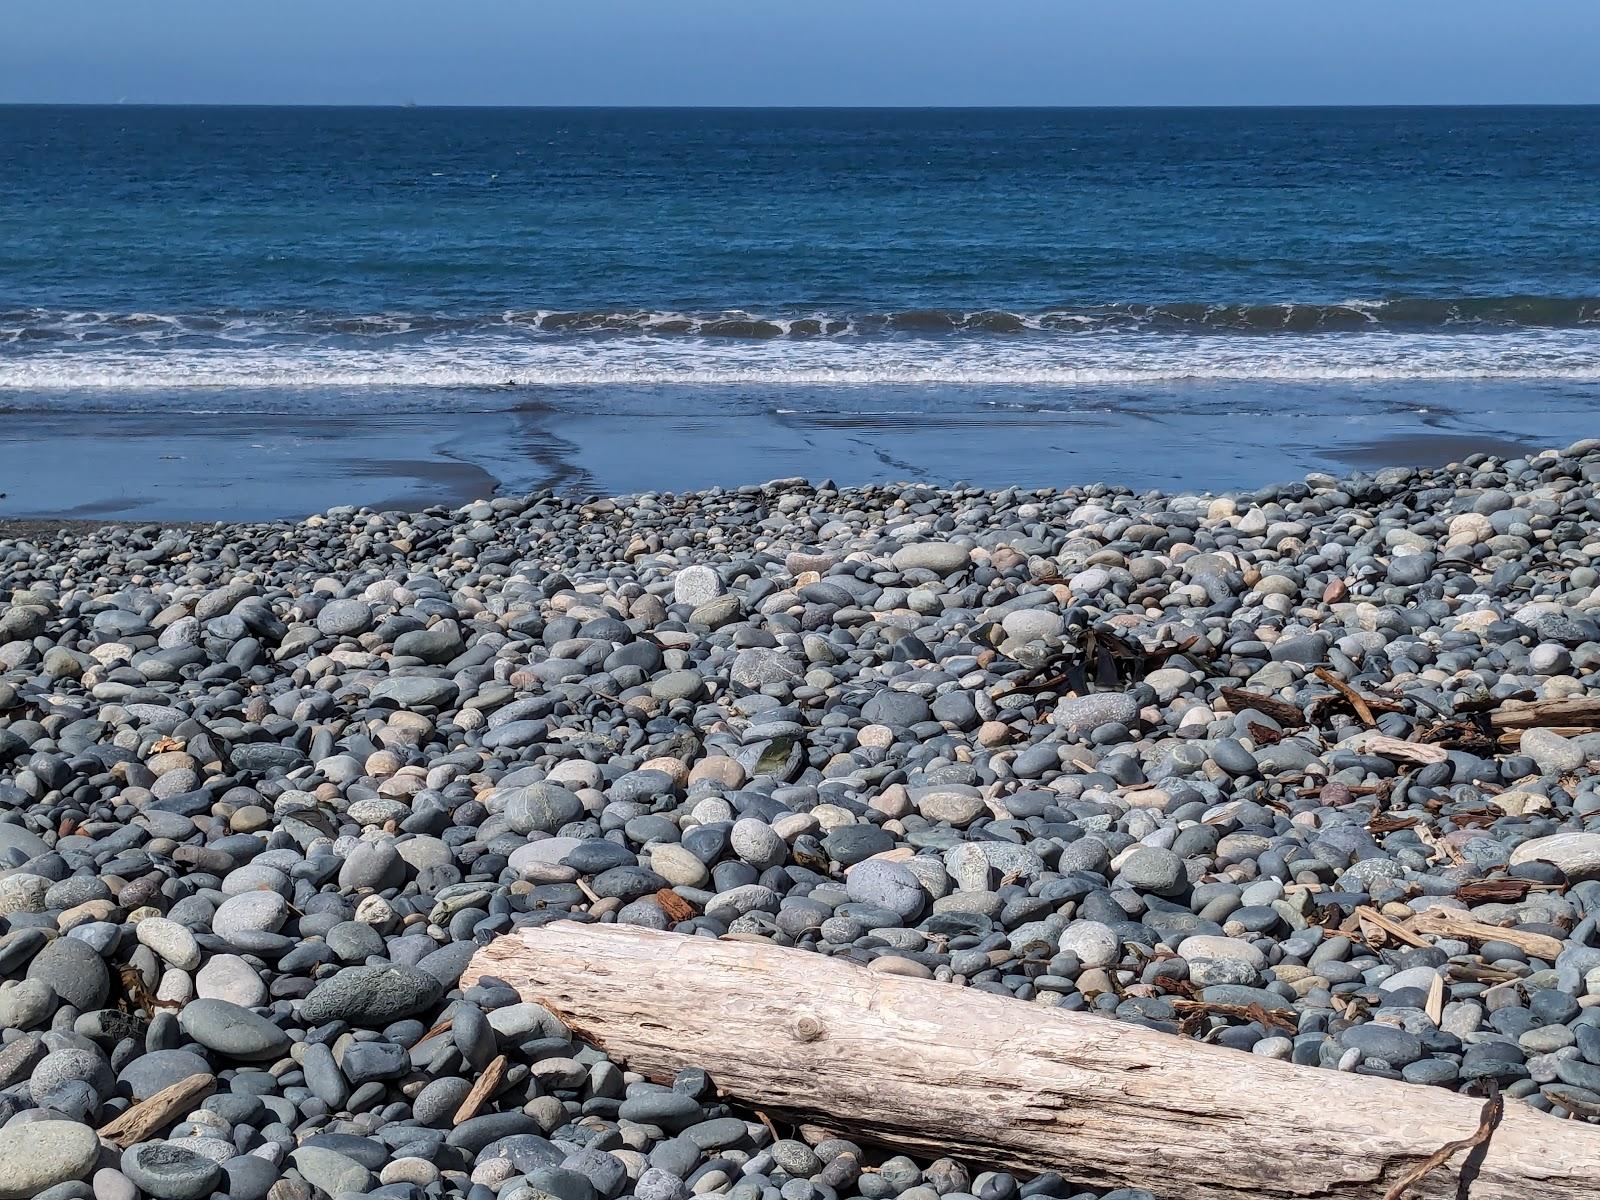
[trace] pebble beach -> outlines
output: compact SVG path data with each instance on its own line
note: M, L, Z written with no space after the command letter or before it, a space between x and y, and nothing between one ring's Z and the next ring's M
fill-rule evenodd
M1559 1119L1600 1122L1600 444L1304 480L1225 494L805 482L584 499L547 491L411 512L338 507L300 522L8 528L0 542L0 1197L58 1200L425 1200L939 1200L1168 1198L1161 1179L1106 1194L1050 1172L1031 1177L829 1137L726 1103L702 1070L646 1080L495 979L460 985L471 955L499 935L544 921L619 922L697 937L770 941L961 989L1132 1023L1256 1055L1529 1104Z

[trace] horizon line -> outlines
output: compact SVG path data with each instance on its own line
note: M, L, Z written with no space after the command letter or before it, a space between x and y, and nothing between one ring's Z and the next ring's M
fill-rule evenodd
M400 109L515 111L788 111L838 112L853 111L1177 111L1226 110L1343 110L1543 108L1600 108L1600 101L1468 101L1316 103L1054 104L975 103L971 104L696 104L667 103L641 104L535 104L425 103L409 101L342 103L294 101L45 101L0 99L0 108L119 108L164 109L214 108L241 109L334 109L377 110Z

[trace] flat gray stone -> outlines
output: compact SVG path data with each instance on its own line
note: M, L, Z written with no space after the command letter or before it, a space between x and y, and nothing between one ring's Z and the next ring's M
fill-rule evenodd
M1533 728L1523 732L1520 742L1520 752L1531 757L1543 772L1553 774L1575 771L1584 764L1586 756L1582 748L1569 739L1547 729Z
M967 568L971 561L970 552L967 548L949 543L932 541L908 544L895 551L891 558L891 563L896 570L927 570L941 576L953 575Z
M584 811L582 802L574 793L558 785L546 782L529 784L515 789L507 799L504 809L506 821L515 832L526 835L533 832L554 833L563 826L580 818Z
M99 1143L94 1131L86 1125L64 1120L45 1120L0 1132L0 1200L29 1200L57 1184L86 1178L97 1162Z
M944 784L911 789L911 798L919 813L930 821L943 822L963 829L980 816L988 814L989 809L977 788L964 785Z
M63 937L50 942L35 956L28 969L27 978L47 983L61 999L83 1012L101 1008L109 991L109 973L99 954L81 940L71 937Z
M759 647L739 650L733 661L729 675L733 683L748 690L757 691L767 685L791 682L799 678L802 672L799 663L789 655L779 650Z

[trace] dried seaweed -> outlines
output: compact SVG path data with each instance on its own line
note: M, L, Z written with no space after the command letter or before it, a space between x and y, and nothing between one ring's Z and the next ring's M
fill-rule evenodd
M1367 830L1373 834L1392 832L1397 830L1416 827L1420 822L1421 818L1415 815L1403 814L1378 814L1367 821Z
M1536 887L1535 882L1528 880L1502 877L1460 884L1455 892L1455 897L1474 905L1485 903L1519 903Z
M1485 721L1481 717L1477 719L1458 719L1437 721L1420 728L1416 735L1417 741L1480 754L1491 752L1496 748L1496 739L1486 727Z
M117 977L124 994L118 998L117 1007L130 1014L142 1010L154 1017L159 1008L180 1009L184 1006L181 1001L158 998L150 991L138 969L129 963L117 969Z
M1237 712L1247 708L1257 711L1288 728L1298 729L1307 727L1308 722L1301 710L1293 704L1275 697L1230 687L1221 687L1220 694L1232 711Z
M1193 1036L1200 1022L1210 1015L1246 1021L1254 1021L1268 1031L1275 1028L1291 1034L1297 1031L1298 1027L1292 1014L1267 1009L1257 1002L1246 1005L1214 1002L1191 999L1176 999L1171 1002L1181 1016L1180 1025L1188 1036Z
M1247 728L1251 738L1258 746L1269 746L1278 744L1288 735L1255 722L1249 722Z
M692 905L670 888L661 888L654 894L654 898L670 921L680 922L692 919L696 915L696 911Z
M1042 663L1024 672L1020 678L1000 693L1004 695L1085 694L1098 689L1121 689L1163 665L1174 655L1190 653L1203 657L1196 649L1207 644L1197 635L1180 642L1172 641L1149 648L1102 625L1085 627L1059 651Z

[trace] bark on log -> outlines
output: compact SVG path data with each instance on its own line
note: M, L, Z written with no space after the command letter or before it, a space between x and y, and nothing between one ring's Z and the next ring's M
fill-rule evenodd
M1196 1200L1372 1200L1447 1142L1470 1135L1478 1126L1482 1101L1437 1089L1267 1060L1099 1017L1070 1013L936 982L884 974L811 952L620 927L559 922L504 936L475 954L461 985L496 976L643 1075L664 1080L682 1066L702 1066L728 1098L865 1141L1018 1169L1053 1169L1083 1187L1143 1186ZM1593 1200L1600 1175L1600 1130L1510 1102L1471 1183L1472 1200ZM1406 1194L1431 1200L1455 1198L1465 1155L1458 1154Z

